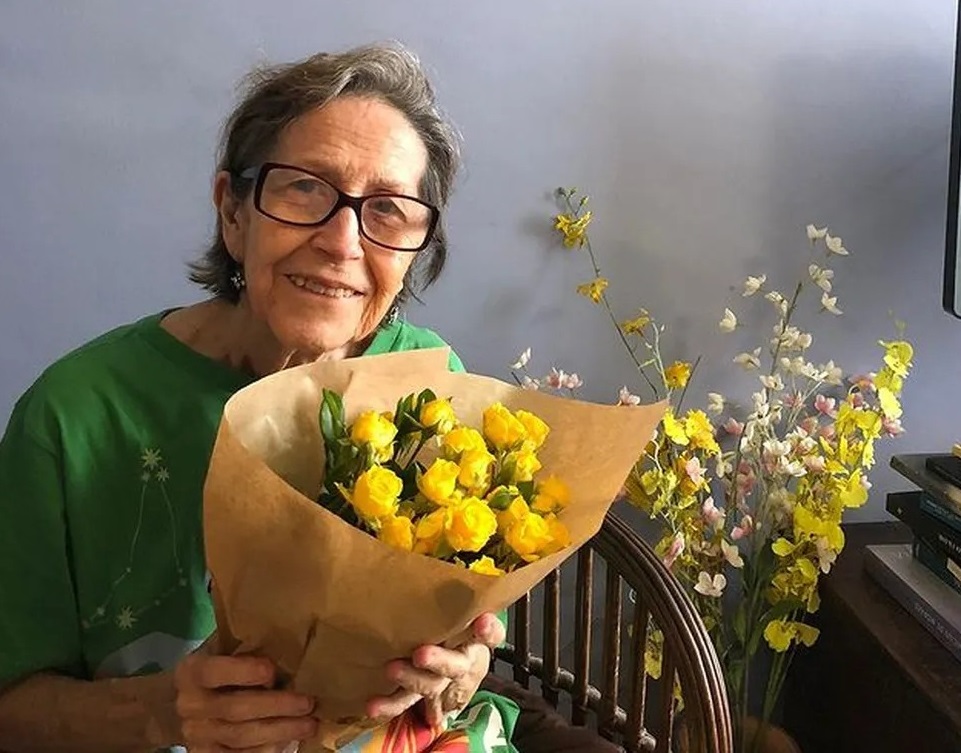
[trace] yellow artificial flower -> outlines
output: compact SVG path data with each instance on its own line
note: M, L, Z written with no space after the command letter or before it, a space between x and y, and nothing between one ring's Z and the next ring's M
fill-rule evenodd
M868 491L863 484L861 471L855 471L848 479L839 496L840 501L843 507L848 508L854 508L861 507L868 500Z
M395 514L398 506L398 498L402 491L403 485L402 481L393 471L378 465L373 465L358 477L350 498L351 503L359 515L365 519L372 520L385 518Z
M483 433L487 440L491 442L497 450L509 450L527 438L526 430L523 423L503 405L496 402L485 410L483 416Z
M902 407L896 395L888 387L880 387L878 390L878 401L884 416L889 419L896 419L901 417L903 412Z
M900 394L903 387L903 378L899 376L892 370L885 367L879 371L874 380L874 384L877 389L886 388L890 390L895 394Z
M682 446L688 445L690 440L685 427L685 423L675 417L672 410L668 409L664 416L662 421L665 434L674 444Z
M804 623L782 620L773 620L765 627L764 636L769 645L774 651L783 652L787 650L793 642L799 642L809 647L813 645L819 634L818 629Z
M457 480L459 484L469 490L475 490L480 489L485 492L491 481L491 470L496 458L486 450L472 450L462 453L459 464L459 472Z
M641 309L636 317L625 321L620 324L621 330L626 334L642 334L644 329L651 323L651 318L647 310Z
M454 503L446 509L447 515L445 521L445 535L447 542L455 552L476 552L481 550L488 542L497 529L497 517L485 502L475 497L468 497Z
M524 449L508 454L505 460L505 467L513 467L512 481L516 482L528 482L532 480L535 473L542 467L540 462L535 453Z
M431 555L435 553L443 537L447 512L447 508L440 508L419 519L415 528L415 540L413 552Z
M468 568L471 571L479 574L493 576L500 576L505 574L505 571L499 568L491 557L485 555L471 563Z
M551 531L547 521L538 514L528 514L509 527L504 534L505 541L522 559L528 562L532 562L539 559L543 550L551 544L552 540Z
M526 432L525 447L530 450L537 450L542 446L548 435L550 430L548 425L536 415L524 410L519 410L514 414L524 427Z
M785 538L780 537L772 543L771 548L774 553L780 557L785 557L791 554L795 548L795 544L792 543Z
M435 504L440 505L449 504L456 488L456 484L460 471L460 466L453 461L437 458L430 467L418 477L417 482L418 489L426 498Z
M897 341L889 342L879 341L880 345L885 348L884 364L898 377L904 378L908 376L909 370L912 364L913 354L913 348L910 343L903 341Z
M670 389L679 389L686 386L690 378L692 367L691 363L680 361L675 361L664 369L664 377L666 386Z
M702 449L713 455L720 454L720 448L715 437L715 429L710 419L703 410L689 410L684 420L684 433L689 437L690 443L693 447Z
M439 398L428 402L422 406L418 419L423 426L434 429L439 434L443 435L452 430L456 424L456 416L449 400Z
M377 537L381 541L390 546L406 551L412 551L414 542L414 529L412 520L403 516L392 516L381 521L381 525Z
M377 462L385 462L392 456L394 439L397 433L397 428L391 420L390 414L380 413L373 411L366 411L358 416L351 427L351 441L357 445L366 445L370 447Z
M577 286L576 292L581 295L589 298L595 303L599 303L601 300L605 291L609 284L608 279L601 277L597 277L591 282L582 284Z
M563 236L563 243L565 247L570 248L583 246L587 240L586 235L586 230L592 219L592 214L589 210L579 217L576 217L572 214L560 214L555 217L555 229L559 231Z
M483 436L474 428L463 426L457 426L445 434L442 441L442 448L445 455L448 459L455 459L465 452L473 450L486 450L487 446Z
M512 526L531 514L530 509L526 501L521 496L517 496L505 509L497 514L498 531L503 535Z
M840 552L844 545L844 534L839 522L818 517L810 510L802 505L796 504L793 513L794 532L796 540L812 539L817 540L823 537L827 542L829 547L836 552Z
M571 497L569 487L561 480L552 474L538 483L532 503L532 510L541 513L550 513L567 506L570 502Z

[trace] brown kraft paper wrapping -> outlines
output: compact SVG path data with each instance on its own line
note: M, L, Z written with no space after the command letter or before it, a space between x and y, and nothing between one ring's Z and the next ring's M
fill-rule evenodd
M666 408L666 403L632 407L593 404L522 389L493 378L447 371L448 349L439 348L304 365L273 374L237 392L225 405L204 488L204 535L221 651L231 654L257 654L272 658L293 689L315 696L322 732L300 751L335 750L375 723L363 718L366 701L398 689L386 678L385 665L425 644L459 645L476 616L508 607L595 535L629 472L649 442ZM323 387L342 393L348 422L363 410L393 410L399 397L428 388L443 397L449 397L460 422L480 429L484 409L498 400L513 411L522 408L540 416L552 430L538 455L543 465L540 478L554 472L570 486L572 502L559 516L569 529L573 546L501 577L485 576L429 557L393 549L349 525L314 502L322 486L324 455L318 419Z

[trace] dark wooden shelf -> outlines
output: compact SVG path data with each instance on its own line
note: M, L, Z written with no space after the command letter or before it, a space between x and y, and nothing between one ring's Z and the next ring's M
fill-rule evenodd
M912 532L900 522L844 525L847 544L821 588L822 604L815 623L823 630L815 647L797 654L785 690L785 726L798 740L805 753L830 753L844 751L958 753L961 749L961 664L920 623L867 574L863 567L865 545L910 542Z

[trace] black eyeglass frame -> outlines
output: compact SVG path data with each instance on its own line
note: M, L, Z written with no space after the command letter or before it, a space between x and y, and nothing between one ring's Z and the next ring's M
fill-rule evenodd
M363 238L380 247L397 251L414 253L424 250L432 242L436 228L440 218L440 209L418 197L397 193L383 192L362 196L355 196L345 193L324 177L299 166L276 162L265 162L246 169L239 173L240 178L246 180L255 180L254 195L254 205L258 212L275 221L288 225L299 227L319 227L325 224L344 207L349 207L357 218L359 232ZM293 170L309 175L329 185L337 194L337 200L327 214L318 221L307 223L296 222L280 218L266 211L260 203L267 176L271 170L275 168ZM430 219L423 243L415 248L390 246L369 236L365 230L361 212L364 201L377 198L400 198L416 202L430 211Z

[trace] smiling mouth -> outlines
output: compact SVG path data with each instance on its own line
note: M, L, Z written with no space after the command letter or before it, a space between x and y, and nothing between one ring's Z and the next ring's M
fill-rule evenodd
M317 280L298 275L286 275L287 279L294 285L299 288L315 294L330 298L337 298L344 299L362 296L360 292L352 288L341 286L332 286L324 284Z

